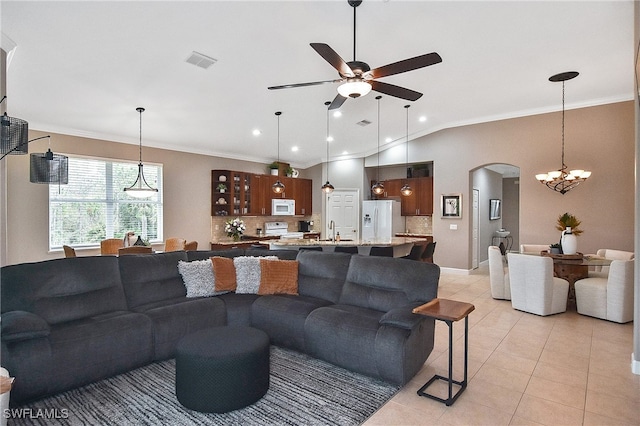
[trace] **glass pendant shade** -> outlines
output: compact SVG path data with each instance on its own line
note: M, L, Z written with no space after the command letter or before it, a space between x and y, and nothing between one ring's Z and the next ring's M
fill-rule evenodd
M321 188L324 193L331 193L334 191L334 187L328 180Z
M413 192L412 188L407 184L405 184L401 189L401 194L404 196L410 196Z
M380 182L376 182L372 187L372 192L376 195L380 195L384 193L384 185Z
M272 186L272 188L273 192L277 194L281 194L283 193L285 189L285 185L278 179Z

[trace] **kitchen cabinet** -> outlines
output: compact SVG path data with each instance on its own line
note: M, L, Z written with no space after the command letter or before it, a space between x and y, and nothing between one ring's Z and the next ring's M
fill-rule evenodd
M252 195L251 175L246 173L226 170L212 170L211 180L212 184L211 188L212 194L211 196L212 210L211 214L216 216L245 215L251 211Z
M283 198L296 200L296 215L310 215L312 211L312 180L297 178L222 170L212 170L212 215L228 215L271 216L272 199ZM286 186L283 193L277 194L272 191L272 186L278 179ZM227 188L221 192L219 185L223 185Z
M433 214L433 177L421 177L419 178L413 178L403 179L400 181L404 181L410 185L413 191L410 196L401 196L401 214L404 216L425 216Z

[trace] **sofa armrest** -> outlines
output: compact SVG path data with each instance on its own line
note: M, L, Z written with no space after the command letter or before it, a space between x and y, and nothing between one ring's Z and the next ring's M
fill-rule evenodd
M404 329L411 330L422 321L426 317L411 312L415 307L420 306L420 303L416 303L392 309L386 313L380 318L379 323L381 325L388 325Z
M37 315L26 311L12 311L1 314L1 334L3 342L14 342L36 338L47 337L50 333L50 328L48 324L44 319Z

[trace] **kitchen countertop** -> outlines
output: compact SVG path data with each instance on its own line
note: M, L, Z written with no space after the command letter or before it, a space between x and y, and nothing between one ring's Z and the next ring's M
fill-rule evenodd
M420 233L396 233L395 236L398 237L405 237L422 238L426 238L434 236L432 235L434 234Z
M359 240L355 240L343 239L337 242L335 241L308 239L296 239L274 240L270 241L269 244L275 246L287 247L288 246L335 246L339 245L352 246L397 246L407 244L412 244L423 240L419 238L394 237L390 242L367 242Z

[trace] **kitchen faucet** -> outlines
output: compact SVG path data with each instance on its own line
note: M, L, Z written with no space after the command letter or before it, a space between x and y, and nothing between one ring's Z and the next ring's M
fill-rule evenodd
M334 220L330 220L329 225L329 229L333 231L332 232L331 241L335 241L335 224Z

